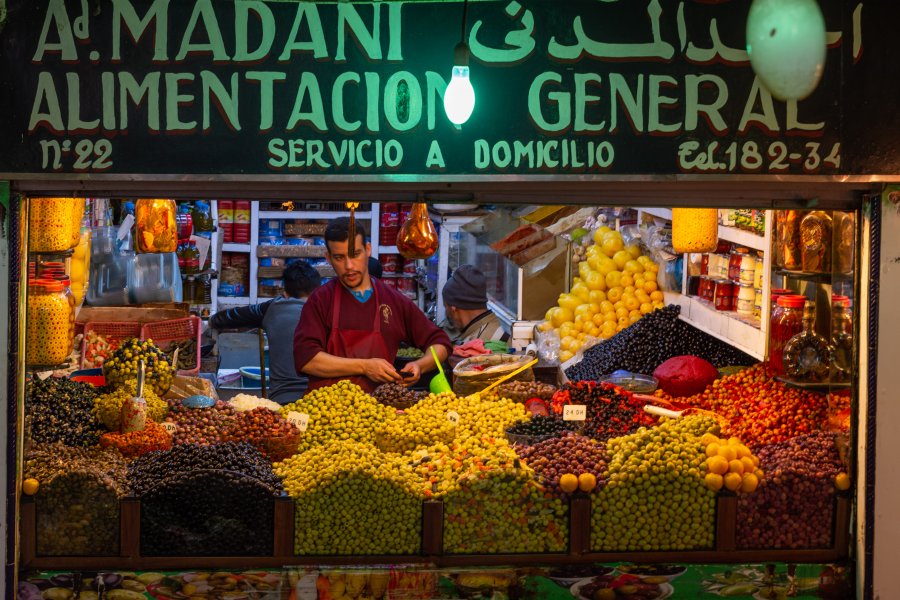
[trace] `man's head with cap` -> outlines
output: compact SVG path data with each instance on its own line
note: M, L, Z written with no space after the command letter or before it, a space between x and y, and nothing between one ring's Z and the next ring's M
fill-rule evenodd
M444 286L442 295L448 317L456 327L463 328L476 316L487 309L486 278L480 270L471 265L461 265L453 273Z

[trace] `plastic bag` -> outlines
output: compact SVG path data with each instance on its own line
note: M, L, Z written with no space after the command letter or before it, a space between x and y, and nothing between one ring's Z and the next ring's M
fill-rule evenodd
M672 232L670 227L662 227L653 225L646 228L642 235L647 250L651 257L660 267L657 279L657 283L661 290L681 292L681 285L682 255L675 253L672 248Z
M482 355L465 359L456 365L453 370L453 391L459 396L465 396L479 392L532 360L532 356L524 355ZM533 370L529 367L507 381L534 381Z
M554 363L558 361L560 350L560 337L559 332L556 328L551 328L545 331L536 326L534 330L534 336L538 358L549 363Z

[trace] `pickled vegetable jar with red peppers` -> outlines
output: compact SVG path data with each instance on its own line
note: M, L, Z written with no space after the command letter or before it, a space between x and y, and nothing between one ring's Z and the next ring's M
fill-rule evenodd
M138 199L135 204L135 221L136 225L135 250L139 253L168 253L177 251L177 235L176 206L174 200L160 199Z

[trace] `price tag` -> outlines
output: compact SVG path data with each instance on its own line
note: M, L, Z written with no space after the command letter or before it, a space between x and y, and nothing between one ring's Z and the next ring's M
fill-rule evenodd
M173 436L177 433L178 428L175 423L167 422L163 422L161 425L166 432Z
M287 416L287 421L295 425L301 432L305 432L307 429L309 421L309 415L305 413L302 413L294 411L290 411Z
M586 420L586 405L565 405L563 412L563 421L582 421Z
M451 411L453 410L447 412L446 416L448 421L457 426L460 420L460 415L455 411Z

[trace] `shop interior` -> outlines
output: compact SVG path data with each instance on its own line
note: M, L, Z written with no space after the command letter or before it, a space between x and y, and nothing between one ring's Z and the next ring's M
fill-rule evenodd
M663 598L677 588L677 574L641 572L641 563L718 564L779 561L793 568L706 578L705 592L739 596L816 589L852 556L859 381L864 198L857 192L833 190L812 202L793 193L777 201L763 189L723 192L717 201L662 203L648 192L595 202L582 198L553 204L510 193L372 195L352 204L325 193L325 200L147 199L132 194L108 198L22 198L24 319L22 423L20 567L33 570L296 567L276 585L299 588L314 564L409 564L409 578L350 580L350 573L329 581L351 598L392 598L389 589L423 588L436 595L444 577L464 594L467 582L429 569L507 564L531 565L572 598ZM212 330L209 317L221 311L263 303L282 294L284 268L304 260L326 281L335 276L322 235L329 220L350 213L366 228L381 280L417 305L433 322L452 329L440 291L459 266L472 264L484 274L487 302L508 335L504 345L468 344L442 368L451 391L437 394L430 374L411 389L386 384L369 395L357 389L326 388L281 406L267 399L269 345L260 329ZM175 585L186 598L193 581L127 577L146 591ZM510 592L524 578L499 576L470 587ZM430 351L409 346L397 353L396 369ZM137 397L143 428L124 426ZM797 563L821 563L822 569L796 574ZM418 230L435 250L423 257ZM624 585L645 586L631 595L613 591Z

